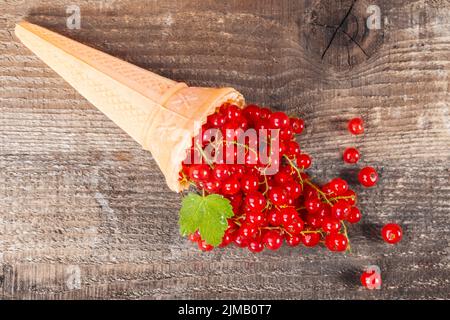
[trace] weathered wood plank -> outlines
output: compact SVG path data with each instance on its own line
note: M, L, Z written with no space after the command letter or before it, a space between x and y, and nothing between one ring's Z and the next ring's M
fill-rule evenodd
M68 30L66 26L66 7L71 1L35 1L1 0L0 33L0 275L1 297L6 299L107 298L218 298L367 299L450 298L449 238L450 188L450 132L449 109L450 31L450 2L445 0L389 1L358 0L344 21L353 1L286 0L282 1L122 1L76 1L81 9L81 30ZM315 160L311 173L320 180L340 174L351 178L352 172L339 160L343 147L357 145L363 153L362 164L370 164L380 169L382 183L373 190L359 190L364 222L350 229L353 251L351 255L329 254L325 250L287 249L255 255L233 248L202 255L177 234L177 218L180 196L169 191L160 172L150 156L18 42L13 35L14 24L23 17L133 63L177 80L203 86L234 86L252 101L303 116L307 123L306 133L299 140L303 148L312 154ZM364 291L358 285L359 271L369 263L381 266L385 285L381 291ZM405 240L395 247L386 245L378 239L378 226L392 220L405 226ZM346 119L361 114L367 122L366 135L354 138L344 131ZM382 29L375 31L364 29L367 5L378 4L382 14ZM336 28L341 25L324 56Z

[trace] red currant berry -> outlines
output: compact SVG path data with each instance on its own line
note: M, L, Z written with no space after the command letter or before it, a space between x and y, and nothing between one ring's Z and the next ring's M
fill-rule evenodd
M345 198L344 200L348 202L352 206L356 204L357 198L357 197L356 193L352 190L349 189L348 191L343 194L342 193L342 197L346 197Z
M289 123L289 118L285 113L281 112L275 112L268 116L269 124L269 126L274 129L281 129L289 127L290 121Z
M301 237L298 235L286 235L286 242L289 246L294 247L299 245L301 241Z
M242 111L243 115L250 121L254 121L258 119L259 118L261 113L261 108L260 110L259 106L252 104L248 104Z
M231 173L227 165L225 164L217 164L213 169L213 175L217 180L222 181L226 179L230 176Z
M340 178L335 178L329 182L329 187L330 189L334 194L339 196L343 194L348 191L349 188L347 182L344 180Z
M238 234L245 238L250 238L254 236L258 231L257 227L255 225L247 223L243 223L239 229L238 230Z
M233 195L239 192L240 188L240 186L239 182L236 178L232 177L231 177L226 180L225 181L222 186L221 191L224 195Z
M283 238L279 232L275 230L269 230L264 234L263 238L263 242L268 249L272 250L276 250L280 248L282 244L283 240Z
M288 140L288 141L292 139L293 137L293 131L289 128L285 128L280 130L279 135L280 139L284 141Z
M275 208L273 208L268 212L267 217L268 221L271 226L279 226L283 223L282 218L282 214L280 210Z
M221 182L215 179L209 179L203 183L203 188L209 193L216 193L220 190L221 186Z
M287 203L287 195L284 189L280 187L273 187L268 193L268 197L269 199L274 205L279 206L286 205Z
M307 154L302 153L304 154L299 154L297 157L297 166L300 168L306 169L310 167L312 162L311 157Z
M364 132L363 121L361 118L352 118L348 123L348 129L350 132L351 133L355 135L361 134Z
M259 186L259 177L253 174L245 174L241 177L240 186L241 184L241 188L244 193L248 193L253 192L258 190Z
M234 105L228 105L226 109L224 114L227 120L229 121L233 121L240 117L242 112L241 113L241 109L238 106Z
M246 214L246 219L245 221L252 225L261 226L267 224L265 215L261 212L250 211L250 212Z
M361 184L366 187L372 187L376 185L378 180L378 175L376 171L373 167L363 167L365 168L361 169L358 175L358 179Z
M204 164L199 164L197 165L192 165L189 170L189 176L191 180L196 181L202 181L208 179L210 175L211 171L210 167L208 165Z
M299 235L303 229L304 227L304 222L300 219L294 219L292 222L285 226L286 231L293 235Z
M298 219L298 214L294 207L285 207L280 210L281 220L281 224L282 224L286 226L292 223L297 219Z
M244 248L248 246L249 240L249 239L238 233L234 239L234 244L239 247Z
M255 239L256 240L251 240L248 245L248 249L252 252L254 253L258 253L264 250L264 245L259 241Z
M349 222L353 224L358 222L360 221L362 216L360 210L356 207L352 207L350 212L346 219Z
M260 118L263 119L268 119L269 117L272 113L272 111L268 108L261 108L260 111Z
M313 214L317 212L318 212L322 205L321 201L316 197L311 197L306 199L304 204L306 209L309 212L307 213Z
M344 162L351 164L354 164L358 162L360 158L360 154L358 150L356 148L352 148L352 147L350 148L346 148L343 153L343 158Z
M283 185L293 180L293 178L291 175L284 172L278 172L278 173L274 175L274 179L277 184L279 185Z
M302 185L299 183L292 181L285 183L285 189L287 193L288 197L294 200L299 198L302 192Z
M401 227L397 224L393 223L390 223L385 225L382 229L381 233L384 240L386 242L390 244L394 244L399 242L402 238L403 234Z
M323 220L324 218L319 216L318 214L310 214L306 216L306 221L308 225L314 228L319 228L322 226Z
M236 230L232 229L227 229L224 234L221 244L218 246L222 248L227 246L234 241L234 240L236 236Z
M198 248L202 251L206 252L207 251L211 251L214 247L212 245L208 244L203 240L202 240L198 242Z
M325 232L329 233L333 233L338 232L341 226L340 222L338 219L327 217L326 216L323 220L322 225L322 230Z
M351 210L351 207L349 203L344 200L340 200L334 204L331 209L331 216L335 218L336 219L341 220L346 219L346 218L349 214Z
M221 128L225 123L225 118L222 114L218 113L216 113L209 115L207 118L207 124L208 124L212 127L217 128Z
M320 234L316 232L307 232L309 233L304 233L300 235L302 243L307 247L313 247L317 245L319 243L320 239Z
M288 141L286 147L287 145L287 150L286 154L289 156L293 157L297 157L300 153L301 152L300 147L298 143L294 141Z
M266 199L262 193L258 192L253 192L248 194L247 195L244 202L247 208L251 209L253 211L261 211L265 208L266 204L267 204Z
M290 124L292 129L295 134L301 134L304 129L304 120L299 118L291 118L290 120Z
M332 233L325 237L325 244L327 248L331 251L339 252L344 251L347 249L348 244L348 240L346 236L342 234Z
M200 234L198 231L198 230L193 233L189 235L188 239L193 242L197 242L201 240L201 238Z
M367 271L363 272L360 279L363 286L368 289L379 289L381 286L382 282L381 275L374 270L370 270L372 271Z

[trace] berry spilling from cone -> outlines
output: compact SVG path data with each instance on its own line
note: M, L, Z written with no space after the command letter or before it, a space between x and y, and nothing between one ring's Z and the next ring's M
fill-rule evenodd
M335 178L322 185L315 183L305 170L311 166L312 158L302 150L295 139L305 128L304 120L252 104L242 109L232 104L225 103L207 118L198 135L193 139L180 173L180 181L191 184L199 193L190 193L184 197L180 214L180 231L203 251L207 251L232 244L256 253L265 249L277 250L285 243L292 248L298 246L313 247L322 243L329 251L340 252L351 249L346 224L355 224L361 220L361 213L357 206L357 195L343 178ZM371 187L377 184L378 174L373 167L365 167L358 173L358 180L365 187ZM344 151L343 160L347 163L356 164L361 156L356 148L349 148ZM348 128L352 134L364 133L363 122L359 117L350 121ZM391 226L386 242L393 243L402 237Z

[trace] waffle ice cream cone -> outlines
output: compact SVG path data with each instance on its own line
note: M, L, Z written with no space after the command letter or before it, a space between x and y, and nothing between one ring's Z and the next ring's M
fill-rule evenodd
M207 116L225 101L241 106L245 103L243 96L233 88L213 88L189 87L185 84L173 81L87 46L39 26L26 22L22 22L16 26L15 34L26 46L77 90L82 95L140 144L144 149L149 150L163 173L170 189L178 193L189 186L179 183L178 176L182 163L191 144L192 139L199 131Z

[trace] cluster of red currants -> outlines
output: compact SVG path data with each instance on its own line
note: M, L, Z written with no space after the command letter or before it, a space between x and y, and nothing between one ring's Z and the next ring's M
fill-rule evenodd
M252 152L250 145L245 145L245 163L241 164L233 163L229 164L221 160L207 158L200 164L189 164L190 160L184 162L181 177L193 184L204 193L222 195L229 200L233 208L234 216L228 220L228 228L225 232L220 248L233 243L239 247L245 247L254 252L259 252L266 248L272 250L280 249L284 241L290 246L297 246L301 243L307 247L312 247L322 243L331 251L345 251L350 247L345 223L357 223L361 218L361 213L355 205L357 196L344 179L336 178L321 186L315 184L304 170L311 166L311 156L301 151L299 144L295 140L295 134L300 134L304 128L304 120L297 118L289 118L284 112L273 112L268 109L253 105L247 105L243 110L232 104L224 104L213 114L209 116L196 140L194 139L191 151L205 156L204 149L211 143L236 144L237 138L233 131L239 129L276 129L279 134L269 137L269 148L273 139L278 139L278 152L269 154L270 161L279 164L279 171L273 175L266 174L267 164L247 161L251 153L257 158L257 152ZM214 248L205 242L197 232L189 236L190 240L196 242L201 250L206 251ZM212 128L219 129L224 137L223 141L215 141L203 133ZM373 181L370 174L363 176L365 181Z

